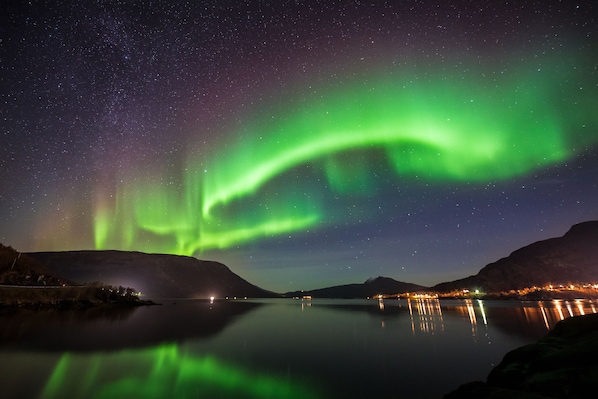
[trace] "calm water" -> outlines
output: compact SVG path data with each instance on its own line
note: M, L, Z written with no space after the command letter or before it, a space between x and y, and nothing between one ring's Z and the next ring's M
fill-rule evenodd
M9 398L376 398L438 398L465 382L485 378L493 366L499 363L506 352L539 339L562 318L596 312L596 305L591 301L545 302L430 300L281 300L163 301L163 305L120 311L51 312L0 316L0 398Z

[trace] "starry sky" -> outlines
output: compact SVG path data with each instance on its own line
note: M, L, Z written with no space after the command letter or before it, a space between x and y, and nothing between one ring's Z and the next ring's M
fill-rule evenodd
M486 265L533 241L563 235L572 224L598 218L598 5L591 1L224 1L6 1L0 8L0 242L22 251L113 249L178 254L221 261L245 279L264 288L281 292L357 282L380 275L427 286L473 274Z

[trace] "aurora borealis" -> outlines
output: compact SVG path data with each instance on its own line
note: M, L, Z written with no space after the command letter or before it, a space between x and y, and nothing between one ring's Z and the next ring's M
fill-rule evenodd
M0 203L0 242L22 250L117 249L180 254L220 260L246 279L265 288L281 291L360 281L377 274L426 285L474 273L486 264L532 241L563 234L573 223L597 218L598 66L595 5L549 1L522 5L491 1L450 4L411 0L400 4L351 2L248 2L242 5L165 3L145 7L141 4L104 2L78 7L69 2L10 6L3 36L4 119Z
M434 183L452 181L486 182L518 176L570 158L575 146L598 143L598 137L588 134L598 128L598 119L592 110L584 106L576 107L571 115L562 113L576 98L567 87L568 73L535 70L519 77L520 82L500 82L484 88L484 83L456 82L444 73L441 79L412 87L384 76L380 83L351 86L333 90L319 101L308 99L305 108L294 112L282 111L284 122L249 123L247 137L239 137L230 148L207 162L211 169L202 174L191 164L186 170L182 194L154 182L131 193L118 194L117 201L124 201L123 208L110 211L99 209L96 215L96 246L101 249L115 247L129 249L140 248L135 236L141 231L148 231L160 237L157 241L172 242L172 247L164 247L165 252L191 255L211 248L225 248L265 236L302 230L318 223L326 223L326 207L321 204L319 192L327 188L341 196L357 191L366 196L372 193L368 183L373 172L367 162L354 162L365 148L383 151L386 159L378 159L384 169L396 171L397 177L419 175ZM321 182L311 195L277 183L272 192L261 189L270 181L306 163L319 170ZM576 127L584 127L572 141L565 133ZM228 206L236 202L238 211L228 212ZM150 243L144 250L149 251L159 243ZM248 196L259 198L259 205L254 199L243 201ZM558 98L550 103L546 98ZM120 238L112 241L112 234Z

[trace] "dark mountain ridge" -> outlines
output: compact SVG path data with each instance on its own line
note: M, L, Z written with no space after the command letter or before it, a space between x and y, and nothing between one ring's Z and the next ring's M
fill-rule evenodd
M461 279L436 285L431 289L438 292L447 292L464 288L471 289L479 289L485 292L497 292L513 290L537 286L579 284L598 282L598 221L589 221L573 225L565 235L536 242L512 252L509 256L489 264L480 270L476 275Z
M279 297L280 295L253 285L232 272L229 268L218 262L201 260L184 256L117 251L88 251L42 252L22 254L18 272L10 269L17 252L9 247L4 247L4 270L12 273L5 275L7 283L12 279L31 275L30 279L38 281L39 275L46 274L45 280L51 275L79 283L98 281L110 285L133 287L149 298L175 298L238 297ZM285 297L310 296L318 298L360 298L423 291L432 291L443 293L464 289L495 293L537 286L598 283L598 221L589 221L574 225L564 236L536 242L512 252L509 256L487 265L476 275L450 282L445 282L430 288L385 277L370 279L361 284L348 284L306 291L287 292Z
M383 295L421 291L429 288L415 284L402 282L386 277L378 277L366 280L363 284L349 284L330 287L306 291L297 291L285 293L285 297L296 297L311 296L315 298L336 298L340 299L351 298L362 298L373 297L377 295Z
M279 295L251 284L234 273L226 266L218 262L201 260L185 256L107 250L99 251L34 252L27 255L43 264L52 274L63 277L81 284L99 281L106 284L131 287L141 292L145 298L208 298L213 296L217 298L230 297L274 297Z

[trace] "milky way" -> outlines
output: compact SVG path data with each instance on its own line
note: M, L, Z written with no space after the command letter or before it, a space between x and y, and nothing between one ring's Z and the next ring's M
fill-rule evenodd
M22 250L117 249L183 254L220 260L251 281L271 289L310 288L333 283L354 282L379 274L427 285L473 273L487 263L533 241L563 234L571 224L597 218L598 63L596 6L552 1L521 5L489 1L448 5L441 2L416 1L387 4L356 2L283 2L230 5L207 1L199 5L170 2L118 4L109 2L82 5L49 2L9 6L2 34L3 121L0 204L0 242Z

